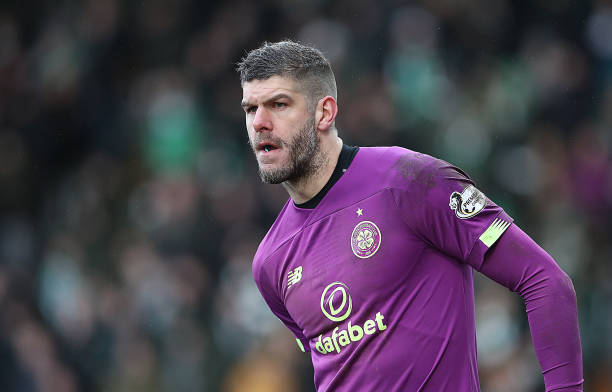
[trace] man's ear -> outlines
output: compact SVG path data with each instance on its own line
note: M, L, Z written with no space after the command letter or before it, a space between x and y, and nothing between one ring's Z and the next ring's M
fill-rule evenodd
M316 109L316 117L315 115L316 126L318 130L325 131L329 130L333 126L338 110L337 101L331 96L325 96L318 101Z

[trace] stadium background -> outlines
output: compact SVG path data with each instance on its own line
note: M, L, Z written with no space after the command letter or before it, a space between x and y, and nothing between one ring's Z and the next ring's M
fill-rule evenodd
M339 84L339 133L346 143L364 145L400 145L444 158L468 171L488 196L503 206L529 234L550 252L574 281L578 299L587 391L612 391L612 159L612 1L531 0L439 0L409 3L398 1L249 1L141 0L27 1L3 0L0 12L0 391L313 391L309 359L264 305L252 281L249 268L256 246L287 196L281 187L260 184L249 148L240 107L241 89L233 68L241 56L264 41L289 37L318 45L332 61ZM486 279L476 279L480 377L485 391L543 391L543 387L520 298Z

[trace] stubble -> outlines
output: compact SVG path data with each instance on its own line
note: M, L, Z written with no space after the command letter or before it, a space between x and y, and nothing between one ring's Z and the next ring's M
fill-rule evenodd
M295 136L288 142L277 140L281 148L288 149L289 158L289 162L286 166L268 169L264 169L259 165L259 174L262 181L269 184L279 184L287 181L298 183L306 180L315 174L323 165L324 158L321 153L320 141L315 128L315 119L313 115L311 118L307 119ZM256 143L251 143L254 152Z

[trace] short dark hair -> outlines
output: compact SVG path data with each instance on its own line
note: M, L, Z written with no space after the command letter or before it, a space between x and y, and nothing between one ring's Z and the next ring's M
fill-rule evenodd
M284 40L272 43L265 42L258 48L250 51L237 65L237 71L240 76L241 85L252 80L264 80L274 76L286 77L298 82L299 86L309 97L312 105L325 96L329 95L337 99L337 92L335 78L329 62L319 50L311 46L289 40Z

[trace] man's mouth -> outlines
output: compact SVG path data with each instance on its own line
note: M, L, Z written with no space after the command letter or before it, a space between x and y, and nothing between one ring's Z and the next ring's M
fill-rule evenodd
M259 151L263 151L267 153L271 151L275 150L279 148L277 145L270 142L261 142L257 144L257 150Z

